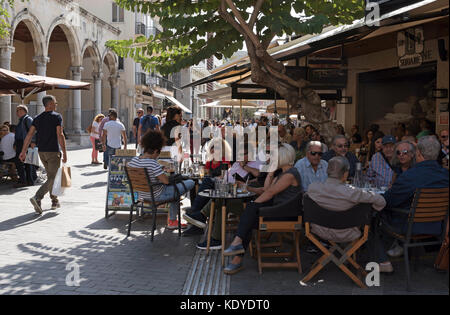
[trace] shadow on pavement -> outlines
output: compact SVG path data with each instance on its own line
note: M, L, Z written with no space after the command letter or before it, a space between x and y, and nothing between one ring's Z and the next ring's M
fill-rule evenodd
M37 213L33 212L30 213L25 215L1 222L0 223L0 231L6 231L32 224L39 221L42 221L58 216L58 212L49 212L50 210L45 211L44 209L44 214L40 216Z
M107 184L107 182L99 182L91 184L90 184L82 186L81 185L81 189L88 189L93 188L106 186Z
M109 171L105 170L102 170L104 171L91 172L87 173L83 173L80 175L85 176L94 176L98 175L105 174Z

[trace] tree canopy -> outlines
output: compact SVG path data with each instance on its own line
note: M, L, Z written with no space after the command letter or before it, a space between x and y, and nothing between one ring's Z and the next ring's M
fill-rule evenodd
M6 38L9 34L10 25L9 24L7 20L9 17L8 6L12 8L14 4L15 0L0 0L0 39ZM26 0L20 0L23 2Z
M287 76L285 65L268 55L267 49L276 36L300 36L320 33L324 27L331 25L349 24L364 16L364 0L297 0L293 1L275 0L199 0L193 1L185 0L171 1L115 0L117 4L126 9L143 13L158 19L164 30L155 36L140 36L128 40L110 41L106 45L122 57L131 57L142 65L145 70L168 74L177 72L212 56L229 58L246 44L251 66L251 78L254 83L275 89L294 109L301 106L310 121L320 125L326 120L320 108L320 100L315 92L307 88L308 83L302 79L296 80Z

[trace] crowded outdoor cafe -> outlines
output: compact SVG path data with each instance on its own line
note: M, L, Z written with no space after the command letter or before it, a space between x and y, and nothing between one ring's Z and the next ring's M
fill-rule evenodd
M255 125L246 119L242 134L227 120L216 122L204 120L202 126L200 120L182 121L180 109L174 106L168 109L168 117L176 117L180 124L174 129L148 130L140 141L140 156L130 157L124 166L132 198L128 236L132 231L133 214L153 215L152 240L156 226L156 217L162 208L168 208L168 229L178 230L179 236L204 235L196 247L208 253L213 250L220 250L224 273L232 276L243 269L243 256L248 253L257 260L259 272L267 268L295 268L307 284L327 263L334 263L360 287L366 287L363 277L367 275L357 254L363 249L371 261L378 263L380 273L394 273L391 259L404 256L407 287L411 285L409 265L409 255L415 255L417 247L430 246L440 247L445 239L448 217L448 130L436 135L430 131L412 138L381 134L375 124L370 131L376 136L363 139L356 132L351 135L342 134L337 127L331 142L321 141L320 131L311 124L291 126L285 118L255 120ZM317 263L304 271L301 261L302 251L317 252ZM291 244L290 252L275 248ZM172 135L169 147L166 135Z

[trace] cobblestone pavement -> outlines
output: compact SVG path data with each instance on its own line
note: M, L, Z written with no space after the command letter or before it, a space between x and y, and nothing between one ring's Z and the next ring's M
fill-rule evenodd
M187 238L178 238L177 232L164 229L164 216L160 219L153 244L148 233L151 220L147 219L133 223L132 236L126 239L128 216L125 212L105 220L104 213L107 179L103 166L90 166L90 150L69 151L69 163L72 168L73 185L60 200L62 208L50 211L50 198L43 199L44 214L38 217L29 201L40 186L16 189L4 184L0 185L0 294L182 294L196 256L195 244L201 237ZM331 264L322 271L306 286L300 285L301 276L294 270L264 270L262 275L258 274L256 261L247 255L244 270L228 279L227 294L249 294L253 295L288 294L405 294L404 269L401 259L393 264L397 271L391 276L381 276L381 286L362 290L358 288L335 266ZM418 267L418 271L413 273L414 294L448 294L448 276L434 271L431 267L435 253L429 253ZM66 278L73 281L73 261L80 267L80 286L66 286ZM319 257L302 251L303 270L307 272L314 259Z

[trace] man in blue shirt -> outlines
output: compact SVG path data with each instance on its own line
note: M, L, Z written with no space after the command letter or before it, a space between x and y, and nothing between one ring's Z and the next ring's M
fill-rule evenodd
M312 141L307 144L306 149L306 157L298 161L295 165L300 174L302 182L303 189L306 193L310 184L314 182L319 182L324 183L328 177L327 173L328 163L324 160L321 159L323 152L323 147L321 142Z
M332 149L327 152L323 155L322 159L328 162L332 158L336 156L341 156L346 157L350 164L349 178L353 178L355 174L356 169L356 165L359 161L357 157L353 153L348 151L349 147L349 141L344 135L338 135L333 138L332 145Z
M28 110L27 106L23 105L19 105L16 109L16 113L19 120L16 128L15 137L16 157L15 161L16 167L19 177L19 183L13 186L16 188L27 186L33 186L36 178L36 172L34 166L29 164L25 164L18 158L22 150L25 138L33 123L33 118L28 115ZM33 137L31 143L31 148L34 148L36 144L36 137Z
M140 123L138 128L138 132L137 141L139 145L141 139L149 129L158 131L160 130L159 121L156 117L152 115L153 111L153 107L151 106L147 106L147 115L143 116L140 120Z
M393 228L399 233L406 233L408 222L408 216L389 211L390 208L410 209L416 190L422 188L448 188L449 184L449 174L447 170L440 166L436 160L441 146L435 136L424 136L418 140L416 155L416 165L401 174L393 184L391 188L384 195L386 202L386 207L381 214L381 222L387 224ZM426 222L424 223L414 223L412 231L412 235L428 234L433 235L440 235L445 227L445 222ZM389 261L381 240L377 239L377 243L374 247L379 248L378 255L379 261L385 263ZM400 256L402 251L392 251L393 256Z

